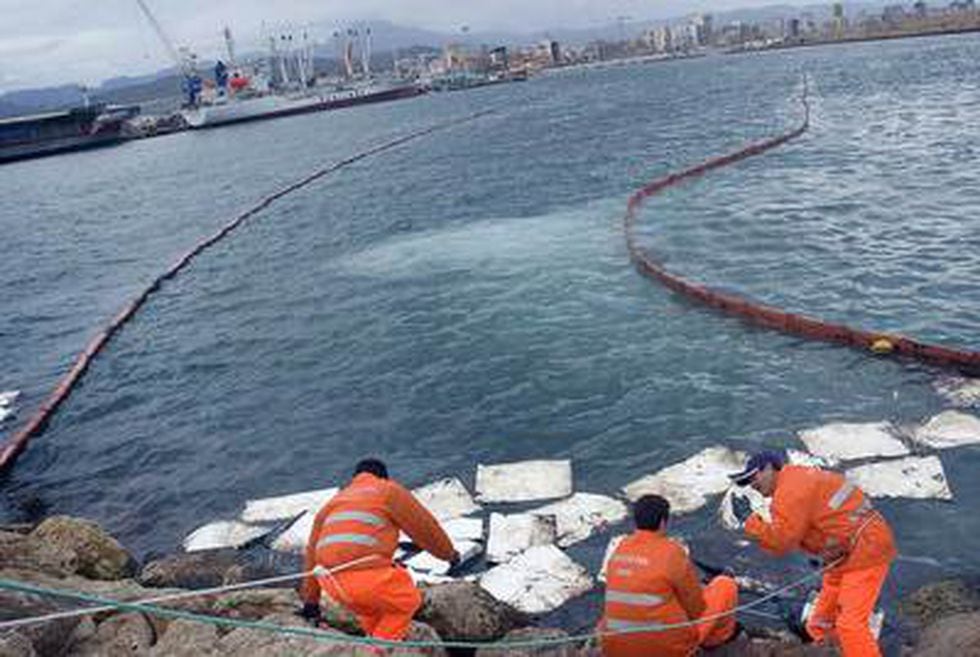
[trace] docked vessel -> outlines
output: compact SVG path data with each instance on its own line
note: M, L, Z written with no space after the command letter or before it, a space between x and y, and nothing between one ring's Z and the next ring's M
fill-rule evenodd
M211 102L200 102L182 109L181 114L190 128L206 128L233 123L265 119L302 113L328 110L364 104L407 98L424 93L422 86L411 83L397 83L385 84L373 83L368 85L333 88L314 88L291 94L277 93L240 98L225 96Z
M102 104L92 104L86 106L39 114L0 119L0 163L74 150L115 144L124 141L123 122L139 113L139 108L130 106L109 106Z

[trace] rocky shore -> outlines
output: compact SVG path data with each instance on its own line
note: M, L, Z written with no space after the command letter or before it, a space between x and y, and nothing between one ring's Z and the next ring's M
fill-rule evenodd
M237 625L241 622L259 622L286 628L310 628L295 613L300 601L291 582L279 588L249 588L225 593L185 598L160 604L168 609L213 617L214 623L134 612L98 611L0 631L0 657L127 655L165 656L278 655L375 655L379 652L342 641L344 635L358 634L356 623L340 609L325 609L325 631L338 633L337 643ZM116 540L92 522L58 515L36 524L0 527L0 580L124 601L133 601L238 583L279 574L246 562L239 551L225 550L173 555L141 566ZM498 601L475 584L459 581L428 586L410 638L417 640L475 642L489 645L476 650L414 649L395 650L387 654L565 657L600 655L596 645L566 644L530 649L507 649L507 643L568 636L561 629L536 627L531 618ZM911 629L909 642L901 654L926 657L980 655L980 587L976 582L954 581L931 584L909 595L900 604L903 623ZM718 657L776 657L836 655L831 649L802 645L790 635L750 629L729 645L707 653ZM79 608L84 603L0 587L0 622Z

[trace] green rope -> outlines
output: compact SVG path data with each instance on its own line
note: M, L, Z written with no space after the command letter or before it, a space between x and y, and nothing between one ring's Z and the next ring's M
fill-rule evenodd
M247 621L170 609L152 605L119 601L79 592L52 589L0 578L0 589L4 589L44 596L57 596L112 607L121 611L138 612L177 619L208 623L218 626L258 630L303 637L325 642L396 648L445 648L484 649L496 647L500 649L528 649L587 642L603 636L608 636L660 632L696 625L747 610L821 575L823 568L807 575L765 596L727 612L708 617L671 624L660 624L631 628L532 640L489 642L455 641L428 641L412 640L396 641L327 632L312 628L283 626L261 621ZM0 623L0 632L4 624Z

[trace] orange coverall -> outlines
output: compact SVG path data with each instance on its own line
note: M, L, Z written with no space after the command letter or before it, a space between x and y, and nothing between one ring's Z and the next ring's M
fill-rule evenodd
M608 564L604 615L599 631L614 631L659 624L673 624L729 612L737 606L737 585L731 577L717 576L703 589L695 570L683 547L667 537L663 531L637 530L620 543ZM699 646L709 647L719 645L730 639L737 625L733 614L695 625L662 631L602 635L603 656L611 657L686 657L695 653Z
M797 548L824 559L825 563L840 562L824 573L821 590L814 610L807 624L807 631L818 641L826 641L835 632L845 657L880 657L880 650L868 624L891 562L897 554L892 532L884 518L874 510L862 490L838 473L807 467L787 465L778 472L771 507L772 523L766 523L757 513L750 516L745 525L746 534L758 541L764 550L779 556Z
M366 635L395 641L403 639L422 600L421 595L405 568L392 562L401 529L421 548L444 560L450 560L455 552L452 543L435 518L409 491L396 482L361 472L317 513L306 549L305 568L308 572L318 565L335 571L304 579L301 594L305 603L320 603L321 592L354 613ZM343 566L355 561L349 568Z

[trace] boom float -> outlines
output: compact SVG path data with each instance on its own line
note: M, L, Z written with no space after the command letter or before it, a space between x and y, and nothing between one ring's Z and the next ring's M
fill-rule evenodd
M666 189L702 175L774 149L804 134L809 128L810 109L805 84L801 99L804 112L803 120L798 127L781 135L753 143L732 153L710 159L691 167L655 180L636 191L629 197L624 222L625 235L630 258L640 273L691 299L762 326L811 339L841 344L869 351L877 355L899 355L935 365L955 368L972 375L980 375L980 353L921 342L899 335L873 332L833 323L757 303L692 282L670 272L639 246L634 232L638 212L646 200Z

